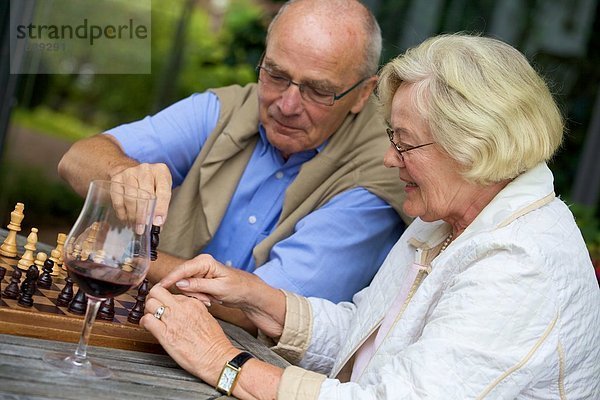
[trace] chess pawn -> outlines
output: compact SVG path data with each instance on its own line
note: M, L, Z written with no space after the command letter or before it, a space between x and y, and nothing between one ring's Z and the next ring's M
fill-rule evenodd
M21 231L21 223L24 217L24 212L23 214L24 207L24 203L17 203L13 212L11 212L11 217L10 222L7 226L9 232L2 245L0 245L0 255L13 258L17 256L17 241L16 243L17 232Z
M0 267L0 284L4 278L4 277L6 273L6 268L2 267ZM0 299L1 297L1 292L0 294Z
M73 280L68 275L65 280L65 285L61 291L57 299L57 306L68 306L71 301L72 301L74 293L73 286Z
M102 264L104 261L106 257L106 253L105 250L101 249L98 249L94 255L93 260L95 263Z
M34 265L34 253L36 249L36 245L38 241L37 228L31 228L31 231L27 238L27 242L24 247L25 251L22 256L18 263L18 268L24 271L28 270L29 266Z
M27 271L26 278L22 284L20 290L20 295L18 299L18 304L22 306L29 307L33 307L33 296L36 290L38 275L39 277L39 271L35 265L31 265Z
M130 257L126 258L125 259L121 267L121 269L125 272L132 272L133 270L133 262L132 258L128 258Z
M38 280L38 286L42 288L49 289L52 285L52 280L51 273L54 267L54 263L50 258L46 258L43 265L43 271L40 276Z
M81 255L82 249L81 245L77 244L75 244L72 254L72 259L75 260L79 260L81 259ZM65 264L63 264L63 269L66 270L67 270L67 268Z
M20 293L19 288L20 281L22 276L22 272L18 268L14 268L10 281L9 285L5 289L3 293L4 297L8 299L17 299Z
M47 257L47 255L43 252L38 252L35 259L34 263L38 269L39 273L42 273L43 269L44 262L46 261Z
M72 313L80 315L84 315L86 311L87 305L87 297L85 293L80 287L76 292L75 296L68 306L68 311L72 312Z
M66 270L66 267L63 266L64 259L63 257L64 249L64 245L66 241L67 235L64 233L58 233L57 240L57 245L55 249L60 253L58 261L58 263L56 263L57 267Z
M97 314L97 318L103 320L112 321L114 317L115 313L114 298L110 297L112 298L107 299L102 302L98 312Z
M132 323L139 324L140 319L144 314L145 301L148 293L148 279L144 279L138 290L138 293L136 297L136 302L135 304L129 313L127 320Z
M88 259L91 254L94 250L97 236L100 226L98 222L94 222L89 229L87 236L83 243L82 247L81 258L84 261Z
M51 255L49 258L53 263L53 269L50 273L50 275L54 276L58 276L59 274L59 269L58 267L61 254L61 252L55 248L51 251Z

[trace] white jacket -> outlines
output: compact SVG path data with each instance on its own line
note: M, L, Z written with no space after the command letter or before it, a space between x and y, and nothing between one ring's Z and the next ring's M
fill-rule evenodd
M284 373L278 392L279 399L570 399L600 400L600 292L583 239L567 206L553 195L553 176L545 164L540 164L506 186L455 241L430 263L431 270L400 313L387 336L356 382L342 383L351 369L354 353L379 326L418 251L426 259L430 249L439 246L451 228L444 222L427 223L418 219L412 223L390 253L370 286L354 296L353 303L334 304L317 298L306 299L288 293L288 308L284 332L275 350L300 366L315 372L289 366Z

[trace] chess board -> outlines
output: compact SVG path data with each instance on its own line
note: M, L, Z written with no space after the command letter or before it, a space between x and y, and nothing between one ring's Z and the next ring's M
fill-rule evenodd
M60 307L56 305L56 300L65 283L66 272L59 270L59 276L53 276L53 282L51 288L45 289L38 287L33 298L34 303L32 307L24 307L18 304L17 300L7 299L3 295L0 299L0 334L8 334L53 340L77 343L83 326L84 316L71 313L66 307ZM152 335L138 325L127 322L127 316L135 303L136 289L115 298L115 315L112 322L98 319L94 322L90 339L90 345L164 354L164 350ZM4 291L9 282L18 260L0 256L0 266L6 268L6 275L0 283L0 292ZM76 284L73 291L77 291Z

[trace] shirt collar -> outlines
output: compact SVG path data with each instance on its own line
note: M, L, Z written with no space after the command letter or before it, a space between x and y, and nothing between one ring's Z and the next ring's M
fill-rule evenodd
M266 134L266 132L262 123L259 123L259 131L260 139L265 145L260 155L264 155L268 148L272 146L268 140ZM323 151L328 143L330 139L326 139L323 143L313 150L307 150L299 154L307 154L311 159L315 155Z

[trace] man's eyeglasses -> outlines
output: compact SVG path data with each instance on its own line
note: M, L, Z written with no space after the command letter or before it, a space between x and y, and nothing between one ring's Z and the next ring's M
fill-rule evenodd
M388 127L386 130L389 139L391 143L396 150L399 156L402 160L404 160L403 155L403 153L419 148L430 145L435 143L436 142L432 142L415 146L411 146L405 147L395 142L394 141L394 130Z
M277 73L266 67L260 65L257 66L258 78L262 84L266 86L269 89L281 92L285 91L291 84L298 86L302 98L306 101L312 102L323 105L329 106L333 105L335 101L340 99L356 88L368 78L361 79L345 91L339 94L328 90L318 89L310 85L302 83L297 83L286 77Z

